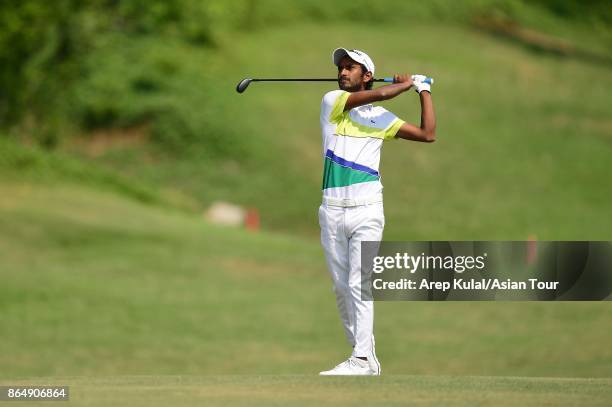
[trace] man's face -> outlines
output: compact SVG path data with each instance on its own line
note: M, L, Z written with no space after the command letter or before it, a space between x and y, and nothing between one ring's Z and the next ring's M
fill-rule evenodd
M338 83L340 89L350 92L360 91L365 89L366 82L371 79L371 73L363 73L361 65L353 60L349 56L344 56L338 64Z

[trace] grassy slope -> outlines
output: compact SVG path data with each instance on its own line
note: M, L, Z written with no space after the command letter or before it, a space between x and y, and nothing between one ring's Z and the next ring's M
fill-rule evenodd
M532 234L541 239L609 239L612 221L609 215L612 193L607 183L612 167L609 157L612 150L612 128L608 108L612 101L607 89L612 85L612 74L609 67L534 53L526 48L462 27L410 23L402 26L299 25L221 38L220 50L210 54L206 75L213 79L215 108L229 133L249 140L249 154L220 162L205 158L200 159L146 161L133 165L130 151L114 151L101 160L151 181L181 187L205 203L222 198L261 209L264 227L316 236L316 208L320 199L321 157L318 112L321 95L331 87L323 84L253 84L243 96L232 90L240 78L247 76L332 76L334 72L328 57L333 47L358 45L372 54L381 77L399 70L425 72L437 78L434 95L438 118L438 142L430 146L394 140L383 149L382 170L386 196L387 239L523 239ZM418 122L418 100L412 92L384 105L408 121Z
M343 339L328 278L317 241L277 234L254 233L208 226L199 217L139 203L108 193L71 185L49 185L14 181L0 183L0 324L3 328L0 377L98 375L313 374L346 356L349 350ZM386 374L547 376L566 377L612 377L609 322L612 314L608 303L412 303L377 303L378 352Z

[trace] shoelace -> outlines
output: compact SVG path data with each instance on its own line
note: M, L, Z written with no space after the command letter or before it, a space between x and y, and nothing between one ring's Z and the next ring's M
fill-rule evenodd
M351 357L352 358L346 359L348 360L343 363L348 365L348 367L356 367L360 368L361 366L357 363L355 359Z

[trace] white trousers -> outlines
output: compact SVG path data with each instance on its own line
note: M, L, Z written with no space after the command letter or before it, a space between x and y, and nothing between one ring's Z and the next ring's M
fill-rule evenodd
M348 341L354 348L352 355L358 357L367 357L375 360L373 327L374 313L374 301L361 301L361 241L381 241L384 227L384 211L382 202L378 202L355 206L345 207L322 204L319 209L319 222L321 229L321 241L325 254L327 265L332 278L337 305L346 336Z

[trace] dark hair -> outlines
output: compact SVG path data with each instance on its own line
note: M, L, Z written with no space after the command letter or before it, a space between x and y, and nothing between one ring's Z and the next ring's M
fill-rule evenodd
M374 81L373 83L373 79L366 83L366 85L365 89L367 90L371 90L373 87ZM368 71L365 65L364 64L360 64L362 70L362 74L364 74L368 72Z

